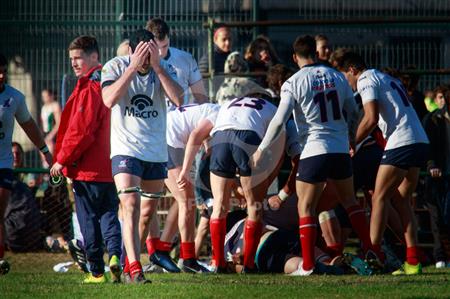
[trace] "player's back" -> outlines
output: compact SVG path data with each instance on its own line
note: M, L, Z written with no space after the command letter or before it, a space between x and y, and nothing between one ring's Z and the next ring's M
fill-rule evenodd
M358 90L362 97L363 105L373 100L377 101L379 112L379 120L378 124L387 142L386 149L391 149L415 143L421 142L428 143L428 140L417 115L409 99L405 89L399 80L394 78L375 69L369 69L362 73L357 83Z
M230 129L237 130L248 130L256 132L261 139L263 138L269 124L275 113L277 108L273 104L266 100L258 98L248 97L240 97L224 104L219 111L214 129L212 130L211 135L217 131L221 131Z
M207 119L214 124L220 107L219 105L210 103L200 104L193 104L183 105L179 107L172 107L167 116L167 144L176 148L184 148L188 140L189 136L196 127L199 122L204 119Z
M281 97L291 97L294 102L294 118L299 129L307 131L306 144L301 156L302 159L308 157L328 153L347 153L349 149L348 136L348 127L343 114L344 105L346 111L352 111L356 108L353 98L353 92L342 74L331 68L318 64L306 65L283 84Z

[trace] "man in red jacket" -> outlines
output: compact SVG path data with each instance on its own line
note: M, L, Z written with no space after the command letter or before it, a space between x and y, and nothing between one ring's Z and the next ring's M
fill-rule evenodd
M74 72L79 80L62 113L55 149L55 161L50 172L52 176L59 176L63 175L73 180L73 185L77 215L83 237L87 258L90 264L90 272L84 281L86 283L98 283L107 282L104 273L103 246L103 236L109 255L112 280L118 282L120 278L121 230L117 215L119 202L112 176L110 154L110 110L103 104L100 85L101 66L99 62L99 53L96 38L88 36L80 36L73 40L68 48L71 64Z

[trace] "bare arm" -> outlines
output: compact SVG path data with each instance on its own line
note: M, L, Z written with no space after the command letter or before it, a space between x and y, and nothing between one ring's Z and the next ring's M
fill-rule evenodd
M365 104L364 105L364 115L357 129L355 141L356 144L359 144L361 142L373 131L376 126L378 122L379 116L379 110L378 105L376 101L372 101Z
M195 103L201 104L210 102L208 97L202 80L197 81L197 82L190 86L190 88L195 100Z
M144 42L140 42L137 46L134 53L130 56L130 64L120 78L112 84L103 88L102 89L102 98L105 105L109 108L111 108L116 105L119 101L126 93L130 83L136 74L139 69L143 64L146 60L149 54L149 43Z
M191 166L194 160L195 156L198 151L204 140L208 138L211 131L213 127L213 125L210 121L205 119L199 122L196 127L191 133L188 140L186 147L182 169L178 178L177 182L179 185L180 190L184 188L187 182L187 175L190 171Z
M27 121L22 123L19 123L22 128L33 143L38 149L42 148L46 145L40 130L33 118L31 118ZM52 163L52 156L48 151L45 155L45 159L48 164L51 165Z

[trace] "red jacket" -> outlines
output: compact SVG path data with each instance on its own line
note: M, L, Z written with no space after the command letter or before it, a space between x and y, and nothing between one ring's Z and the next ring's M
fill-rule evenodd
M64 166L63 173L69 178L81 181L106 182L112 182L112 175L110 155L110 119L111 115L110 110L103 104L100 85L101 65L93 68L84 76L79 79L74 90L68 100L61 116L61 120L56 140L55 153L56 161Z

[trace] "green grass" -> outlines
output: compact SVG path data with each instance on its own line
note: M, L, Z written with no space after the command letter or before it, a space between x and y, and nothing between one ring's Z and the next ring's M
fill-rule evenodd
M368 277L352 275L332 277L330 276L292 277L281 275L206 275L174 274L151 274L146 276L154 283L147 285L115 285L111 284L99 285L82 285L83 274L74 267L67 273L56 273L51 269L56 263L70 260L70 256L65 254L54 254L38 253L36 254L10 254L6 257L11 265L11 272L4 276L0 276L0 298L142 298L281 298L367 298L450 298L450 270L436 270L432 267L425 268L422 276L394 277L389 275Z

